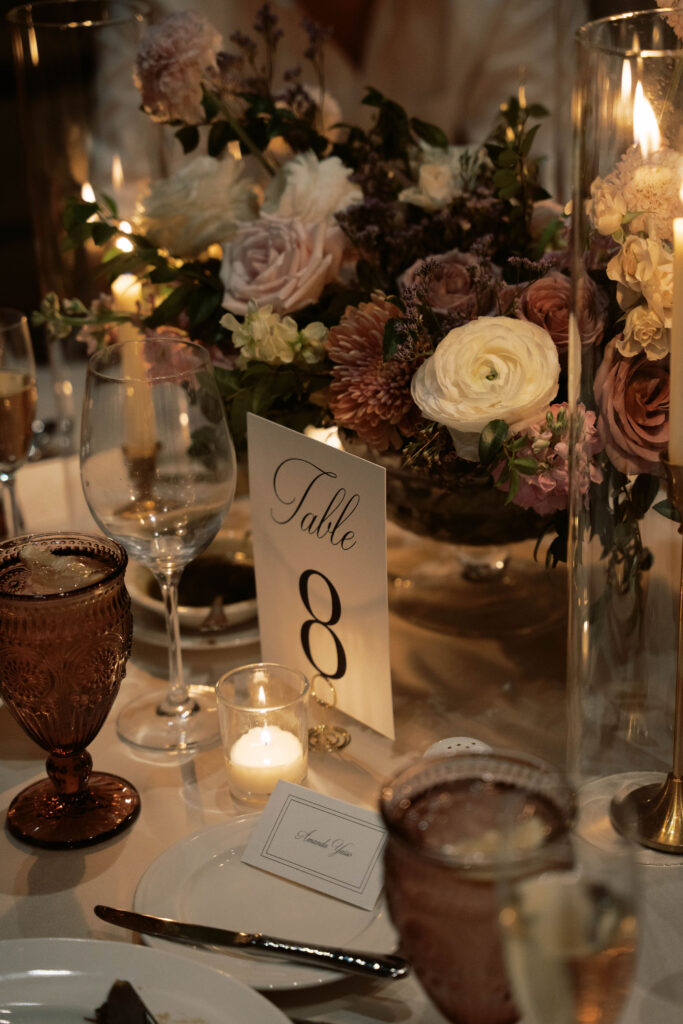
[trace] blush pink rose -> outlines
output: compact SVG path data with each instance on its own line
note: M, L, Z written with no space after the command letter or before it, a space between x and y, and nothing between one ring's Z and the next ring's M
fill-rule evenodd
M492 312L494 294L489 281L477 281L477 271L480 265L476 257L455 249L445 253L417 260L399 277L399 285L403 291L416 287L420 293L424 292L426 300L435 312L441 314L460 314L470 318Z
M336 224L308 224L299 219L263 214L258 219L241 225L231 242L224 247L221 276L224 286L223 306L236 315L246 315L250 298L260 306L270 305L274 313L285 315L301 309L317 300L326 284L337 279L344 254L345 236Z
M517 317L537 324L547 330L553 339L560 353L566 353L568 346L569 316L571 301L571 282L567 276L554 270L544 277L529 284L520 294L516 310ZM588 276L581 282L581 302L579 316L579 330L583 344L597 344L602 340L607 308L607 298Z
M599 409L598 428L608 456L617 469L626 474L644 472L658 475L662 472L659 456L668 444L669 432L668 418L670 388L668 359L649 360L645 354L629 358L621 357L613 340L607 346L604 357L595 377L594 390Z

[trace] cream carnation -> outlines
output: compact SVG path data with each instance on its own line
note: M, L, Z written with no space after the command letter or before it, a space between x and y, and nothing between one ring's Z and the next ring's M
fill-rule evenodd
M644 353L649 360L658 360L666 356L669 351L669 332L657 311L647 304L641 304L628 312L624 326L623 334L616 339L616 346L621 355L630 358Z
M416 185L404 189L399 195L400 200L420 207L431 212L444 208L462 191L461 158L466 151L464 147L450 146L444 148L421 143L421 159L417 169L418 180Z
M477 460L479 436L485 425L493 419L503 419L513 432L519 432L540 417L557 393L560 367L556 346L548 332L535 324L503 317L483 317L453 330L441 341L433 355L420 366L413 377L411 391L414 400L426 418L447 426L459 456L472 460Z
M234 234L238 222L245 221L256 216L256 199L251 181L244 176L245 163L227 155L222 161L203 155L190 161L169 177L155 182L140 202L136 216L136 227L158 247L166 248L175 256L186 258L196 257L213 243L224 243Z
M222 44L222 37L205 18L193 12L178 12L168 16L159 24L148 29L138 50L134 79L141 93L143 107L153 120L164 122L177 120L192 124L202 123L205 115L202 105L202 84L214 85L219 76L217 56Z
M302 331L290 316L281 317L273 312L272 305L258 306L253 300L248 303L247 313L242 324L230 312L221 319L221 325L232 332L233 343L240 351L239 364L244 365L251 360L259 360L273 365L290 364L298 357L309 363L319 360L323 354L323 343L328 332L323 324L317 322L309 324Z
M268 186L263 207L263 212L286 217L298 218L306 223L317 224L329 219L352 204L362 202L363 196L361 188L349 180L352 173L337 156L319 160L312 151L296 155L284 165Z
M611 235L618 231L627 212L626 202L619 188L613 183L597 177L591 184L591 198L585 202L588 218L599 233L603 235Z
M284 218L262 214L259 219L240 226L234 238L224 249L221 277L224 287L223 306L231 312L242 315L247 313L250 299L254 299L260 306L271 305L274 312L281 314L294 312L316 301L319 297L325 284L337 279L343 254L345 237L338 226L326 224L310 225L298 219Z

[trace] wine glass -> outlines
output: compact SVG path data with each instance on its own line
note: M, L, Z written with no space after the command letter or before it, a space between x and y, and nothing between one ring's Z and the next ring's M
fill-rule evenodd
M184 567L206 548L219 530L233 499L236 471L234 449L208 353L199 345L170 337L158 337L137 341L126 341L99 350L88 363L81 438L81 477L86 501L100 528L127 548L128 554L150 569L161 586L168 634L170 688L162 700L151 694L129 703L121 712L116 725L120 737L144 749L182 752L207 746L218 739L219 731L215 701L204 691L186 684L183 674L178 613L178 584Z
M501 870L526 872L546 863L565 863L566 839L574 814L574 795L563 774L539 759L503 752L458 754L443 758L422 760L401 773L381 791L380 809L389 834L385 850L385 892L390 914L400 937L400 950L411 963L423 987L447 1019L457 1024L513 1024L520 1018L505 970L498 920L499 904L498 881Z
M611 836L597 836L595 843L576 831L567 837L567 855L563 862L543 863L526 874L502 872L499 880L500 922L506 964L515 1000L526 1024L617 1024L634 979L636 959L636 862L633 843L610 829Z
M86 748L99 731L116 697L130 651L132 635L131 605L124 578L127 561L126 551L111 539L77 534L57 533L16 538L0 543L0 694L14 718L33 740L49 753L46 763L48 776L22 790L10 803L6 826L16 838L33 845L51 848L79 847L107 839L133 823L141 805L136 789L123 778L104 772L91 772L92 760Z
M26 460L30 446L37 399L35 366L30 334L26 317L19 311L7 308L0 308L0 481L7 499L6 503L7 531L9 537L16 536L23 531L23 522L15 491L15 472Z

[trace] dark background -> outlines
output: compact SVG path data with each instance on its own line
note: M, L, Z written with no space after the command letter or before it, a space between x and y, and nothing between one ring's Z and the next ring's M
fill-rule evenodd
M29 311L35 308L40 299L32 237L32 230L25 184L26 180L16 99L16 93L9 31L6 21L6 14L15 4L14 0L0 0L0 306L9 306ZM656 6L655 0L636 0L630 5L620 0L594 0L590 5L590 18L600 17L626 10ZM188 0L188 8L192 7L192 0Z

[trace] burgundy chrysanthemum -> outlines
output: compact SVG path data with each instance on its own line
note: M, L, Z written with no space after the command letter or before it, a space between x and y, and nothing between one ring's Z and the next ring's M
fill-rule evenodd
M416 409L410 394L410 383L417 363L401 360L383 360L383 341L385 325L391 317L401 317L401 311L394 304L376 297L370 302L347 308L339 324L330 330L326 343L327 354L334 364L328 397L331 411L338 424L356 433L362 441L381 451L401 445L400 431L409 432L414 425Z

